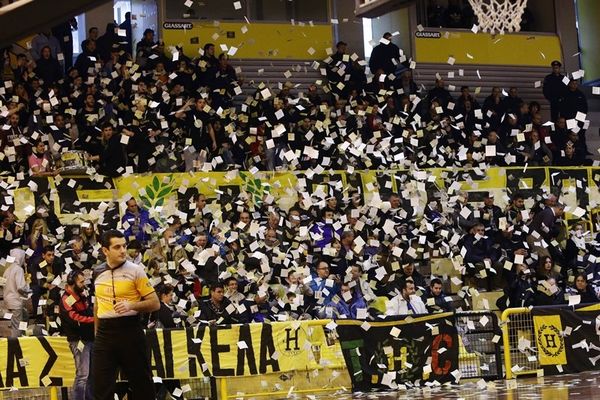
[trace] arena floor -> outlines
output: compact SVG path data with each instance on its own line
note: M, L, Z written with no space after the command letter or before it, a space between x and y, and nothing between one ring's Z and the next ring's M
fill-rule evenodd
M335 399L339 400L350 399L367 399L436 400L448 399L483 400L511 400L534 399L549 400L584 399L588 400L600 398L600 371L594 371L577 374L531 378L523 378L518 380L487 382L483 381L458 385L453 385L431 388L415 388L392 392L370 393L340 394L321 396L315 397L319 399ZM314 396L305 396L310 399L315 399Z

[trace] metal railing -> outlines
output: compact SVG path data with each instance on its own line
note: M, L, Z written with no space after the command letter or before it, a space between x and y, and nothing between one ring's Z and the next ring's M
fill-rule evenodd
M462 379L471 379L482 378L488 380L493 380L502 378L501 332L499 327L497 315L491 311L471 311L467 312L458 312L455 314L458 333L460 342L459 355L459 369L461 373Z

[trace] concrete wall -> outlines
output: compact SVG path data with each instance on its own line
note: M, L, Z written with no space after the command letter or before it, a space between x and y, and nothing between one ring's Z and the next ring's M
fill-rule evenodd
M338 19L339 23L338 25L334 25L334 41L338 41L342 40L348 44L348 52L351 54L355 52L362 58L364 58L363 31L362 18L356 18L354 15L354 9L353 5L349 7L349 0L331 0L331 10L332 18ZM347 22L343 22L345 18L349 20Z
M87 37L87 31L92 27L97 27L99 31L99 35L104 34L107 23L113 22L114 18L113 1L108 1L102 5L86 12L85 15L86 37Z
M574 1L568 0L555 0L554 3L557 11L556 16L556 30L561 42L563 54L563 69L568 72L572 72L578 70L580 67L579 59L577 56L573 57L573 55L579 52L578 41L578 34L576 26L576 13ZM590 3L596 3L596 0L591 0ZM552 60L548 60L549 65Z
M600 42L598 39L600 36L600 26L598 23L598 17L600 14L600 2L597 0L577 0L579 27L579 41L581 49L581 59L582 67L585 71L585 81L594 81L600 79Z
M404 7L376 18L372 19L373 40L377 42L382 37L385 32L393 33L399 31L400 35L393 37L392 41L401 48L409 58L411 55L411 41L410 18L410 7Z

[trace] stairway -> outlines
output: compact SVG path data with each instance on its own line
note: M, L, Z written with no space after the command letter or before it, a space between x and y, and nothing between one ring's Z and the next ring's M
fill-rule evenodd
M473 94L478 87L481 92L474 97L481 103L491 93L492 87L497 86L508 92L510 87L517 87L519 95L525 102L537 101L542 107L543 116L547 119L549 118L549 104L543 96L542 87L544 77L550 72L548 68L542 67L476 65L418 64L413 74L413 78L418 85L424 85L428 89L432 87L435 81L437 72L445 81L447 89L449 85L455 85L455 90L451 92L454 97L460 95L460 86L469 86ZM454 73L454 77L450 78L448 73ZM459 75L460 70L464 71L463 76ZM539 87L535 87L536 82L539 82Z
M526 102L537 101L542 105L542 110L545 118L549 118L549 105L543 97L541 87L535 88L535 81L542 83L545 75L549 73L548 68L536 67L529 67L456 65L452 66L447 64L418 64L412 76L419 87L423 86L427 89L433 87L438 72L446 82L446 87L454 84L455 90L451 93L456 97L460 95L460 86L470 86L472 94L479 87L481 92L474 97L481 103L490 94L493 86L499 86L507 92L512 85L517 87L521 98ZM252 95L257 86L262 82L276 91L288 80L296 86L291 93L305 92L309 85L323 78L320 73L319 66L316 62L303 60L272 60L250 59L232 59L231 64L241 70L238 75L244 78L243 93L236 99L243 102L246 96ZM454 72L454 78L447 77L449 72ZM463 75L459 76L459 70L463 70Z

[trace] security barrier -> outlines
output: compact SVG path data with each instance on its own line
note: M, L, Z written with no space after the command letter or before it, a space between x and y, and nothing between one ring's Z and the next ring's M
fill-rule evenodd
M518 376L534 374L541 376L548 374L574 373L600 369L600 357L597 353L600 349L600 303L571 306L553 306L507 309L502 313L501 322L503 334L504 358L507 380Z
M497 316L494 312L488 311L471 311L469 312L461 312L455 314L457 327L461 344L459 351L459 368L463 379L482 379L493 380L502 378L502 363L500 343L501 335Z
M506 372L506 378L511 379L520 375L537 373L536 374L542 373L540 368L537 355L537 344L535 338L535 334L531 309L522 307L524 308L510 308L503 311L501 318L501 322L503 337L504 360Z
M180 379L179 387L187 387L185 396L218 398L223 399L272 395L279 396L308 393L349 392L353 387L354 382L348 368L349 360L343 352L355 343L342 338L340 329L344 326L354 326L354 332L362 332L367 341L374 340L377 329L381 338L397 340L400 330L392 334L395 326L401 327L402 337L410 341L419 337L422 348L389 356L390 373L397 371L393 365L414 365L424 375L427 368L438 376L443 375L444 367L459 373L456 379L499 379L502 375L501 357L499 343L500 332L496 315L491 311L449 313L411 317L404 320L379 322L315 320L227 326L215 328L202 327L147 332L151 354L153 374L168 379ZM59 387L71 385L74 371L72 356L65 348L66 340L61 337L27 337L19 339L1 339L0 343L7 351L0 358L8 369L2 372L4 388L21 387L17 392L0 392L0 399L28 399L32 398L56 400L68 398L68 389ZM15 365L15 357L27 360L19 367ZM448 325L454 329L454 340L449 336ZM48 356L42 357L43 352L36 350L41 344ZM407 378L398 370L399 383ZM410 332L425 332L425 342L422 333L413 336ZM364 329L364 324L371 324L371 330ZM429 352L434 356L427 361ZM429 327L437 325L435 332Z

